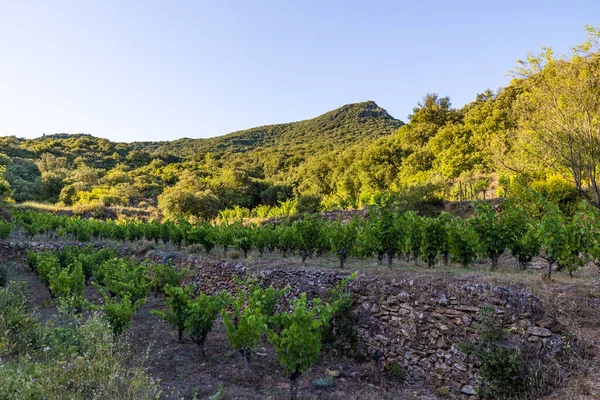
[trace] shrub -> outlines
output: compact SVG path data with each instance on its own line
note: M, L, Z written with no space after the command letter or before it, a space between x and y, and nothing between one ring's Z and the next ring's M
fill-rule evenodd
M306 214L304 213L313 214L318 212L322 210L321 209L322 198L317 195L302 195L298 197L296 207L296 212L299 214Z
M123 297L112 297L105 292L104 290L100 289L102 295L105 303L100 309L104 312L104 318L110 326L114 336L118 337L127 329L131 326L131 318L137 309L143 305L144 301L142 298L133 303L128 294Z
M27 354L31 349L42 346L43 334L40 330L38 321L30 315L30 302L26 296L26 283L22 282L10 282L7 286L0 289L0 330L3 334L0 337L0 355L7 354L18 356Z
M9 265L7 264L0 264L0 287L5 287L8 283L8 277Z
M167 296L167 302L169 306L169 311L153 310L150 313L157 315L178 330L178 340L182 341L188 315L188 308L191 300L191 296L194 292L196 288L195 285L190 285L184 288L177 286L172 286L168 285L165 285L164 290Z
M332 306L317 299L313 300L310 306L307 300L305 292L292 303L291 312L276 315L272 318L276 329L269 332L269 340L274 346L281 365L289 375L290 383L290 393L292 400L297 399L297 385L299 376L316 362L321 349L321 341L323 328L329 323L333 310Z
M123 297L127 295L134 303L141 299L145 299L149 287L148 276L146 266L143 264L136 265L135 261L124 259L114 258L105 262L99 266L96 272L96 278L99 283L104 286L113 294Z
M286 292L281 290L276 290L272 286L266 289L261 289L256 280L244 282L245 287L239 290L235 298L229 296L228 301L232 313L228 313L225 309L221 312L229 343L243 355L245 374L248 379L250 372L249 363L250 354L259 341L262 334L266 333L268 318L273 315L275 306L278 299Z
M200 356L205 358L205 343L208 335L212 330L215 321L219 313L223 306L223 301L222 296L211 296L201 292L198 297L188 303L187 312L187 317L185 323L185 330L189 335L193 342L199 346Z
M67 301L71 306L76 307L80 306L83 298L83 294L85 286L85 278L83 272L81 263L76 261L69 266L64 268L54 268L48 276L48 282L51 293L61 301Z
M183 276L190 270L187 268L178 271L172 266L168 264L151 263L148 268L150 283L150 289L154 291L156 296L160 293L165 293L163 288L167 285L174 286L180 286Z
M552 203L560 207L561 211L568 216L573 216L577 208L577 204L581 198L575 186L560 176L551 176L546 178L544 181L540 180L532 182L530 186L531 188L542 195Z
M9 400L32 399L77 399L90 398L124 400L134 399L147 400L158 398L159 390L154 381L146 375L141 365L133 362L127 349L111 339L112 335L110 327L98 314L93 314L86 319L60 314L58 324L52 321L43 323L29 310L24 284L11 283L6 289L0 289L0 330L3 334L0 340L0 353L4 354L11 353L14 357L4 357L0 367L0 398Z
M404 367L397 363L393 363L388 366L391 375L393 379L400 383L404 382L405 378L405 371Z
M5 222L1 220L0 221L0 239L8 239L13 228L13 225L9 222Z
M345 352L355 353L358 345L357 317L353 310L353 300L351 292L348 287L351 281L355 279L356 273L345 278L337 285L332 290L328 299L333 306L333 313L330 324L326 326L323 331L323 343L325 346Z
M525 381L522 372L521 360L516 349L507 346L506 333L501 327L495 315L494 309L489 305L480 310L479 338L477 341L461 343L460 348L468 354L476 358L480 364L479 374L480 384L478 391L479 396L491 399L498 399L525 396Z

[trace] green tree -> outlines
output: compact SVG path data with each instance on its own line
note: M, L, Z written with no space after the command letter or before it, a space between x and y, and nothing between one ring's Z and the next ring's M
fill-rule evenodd
M534 156L538 163L563 175L573 182L577 190L592 201L596 206L600 206L600 173L598 169L600 154L600 142L598 134L600 130L600 97L597 93L600 89L600 58L599 47L600 29L588 26L589 37L587 41L573 48L570 54L560 57L550 48L543 48L541 54L531 54L524 60L520 61L514 72L515 77L523 80L524 91L518 97L514 110L517 116L522 146L527 153ZM589 198L587 188L591 194Z
M9 197L11 190L10 184L8 182L5 178L6 167L4 165L0 165L0 201L4 201L5 200Z

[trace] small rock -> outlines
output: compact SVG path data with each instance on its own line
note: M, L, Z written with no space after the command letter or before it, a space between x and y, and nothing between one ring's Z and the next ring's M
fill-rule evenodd
M327 369L325 372L326 376L334 378L336 378L340 376L340 371L336 370L331 370Z
M551 317L548 316L544 318L537 322L537 325L541 327L546 328L555 333L557 333L561 331L561 326L559 322L558 321Z
M466 385L461 388L461 393L469 395L475 395L477 394L474 388L470 385Z
M552 333L549 329L535 326L534 326L527 328L527 334L542 337L550 337Z
M456 363L452 366L456 369L460 371L467 371L467 369L464 365L457 363Z

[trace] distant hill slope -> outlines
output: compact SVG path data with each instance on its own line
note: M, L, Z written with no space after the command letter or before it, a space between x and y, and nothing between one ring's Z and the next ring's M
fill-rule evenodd
M280 149L297 154L325 149L341 149L365 139L371 139L390 134L402 126L403 122L392 117L382 108L372 101L349 104L312 119L302 121L272 125L267 125L231 133L223 136L207 139L193 139L185 138L173 141L155 142L136 142L131 144L134 149L154 153L169 154L188 159L203 156L208 152L218 155L223 155L249 152L255 150L267 149L272 150Z
M108 168L118 160L128 165L127 156L135 167L145 163L137 155L129 154L135 151L157 156L174 161L184 159L199 160L209 153L224 160L257 150L262 153L276 153L283 152L302 157L324 150L341 150L364 140L370 140L393 133L403 125L402 121L395 119L373 101L359 103L349 104L312 119L295 122L263 126L206 139L196 139L184 138L171 141L119 143L85 134L58 134L46 135L33 139L21 139L13 137L0 137L1 152L8 156L35 159L45 152L66 157L71 161L79 157L97 167Z
M387 138L405 124L391 116L373 101L349 104L309 120L258 127L208 139L193 139L185 138L172 141L121 143L85 134L53 134L31 139L23 139L12 136L0 137L0 166L6 165L6 177L13 191L12 197L18 201L35 200L57 202L63 189L76 201L82 196L87 196L82 202L89 201L101 196L109 202L128 205L138 203L144 199L156 205L157 196L167 188L176 184L186 171L195 175L195 186L200 185L202 190L209 189L218 195L224 206L242 205L247 207L266 202L274 204L279 200L289 198L295 188L311 187L312 183L300 184L308 178L319 181L324 180L320 175L307 169L319 165L318 158L328 157L332 159L352 148L364 149L378 139ZM261 195L270 187L274 187L271 197Z

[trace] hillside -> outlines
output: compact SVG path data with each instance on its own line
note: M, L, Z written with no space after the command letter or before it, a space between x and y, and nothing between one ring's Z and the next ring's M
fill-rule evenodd
M401 121L395 119L373 101L349 104L309 120L273 125L267 125L231 133L226 135L207 139L193 139L185 138L173 141L155 142L141 142L131 143L134 149L154 153L175 155L187 159L197 159L209 152L215 155L226 155L236 153L245 153L255 150L279 150L309 152L325 149L343 148L362 140L371 139L390 134L403 125Z
M62 134L46 135L33 139L23 139L12 136L0 137L0 165L6 165L5 176L11 188L11 197L18 201L34 200L48 202L61 201L66 204L86 204L97 200L110 205L137 205L141 202L156 206L158 196L168 188L184 180L186 190L192 190L196 193L209 191L218 197L217 209L236 206L251 207L261 204L275 205L296 195L306 170L317 155L334 157L350 148L364 147L381 138L388 137L404 125L402 121L395 119L373 101L349 104L309 120L258 127L208 139L195 139L185 138L171 141L119 143L85 134ZM181 179L187 170L188 180ZM197 179L189 180L190 172Z

